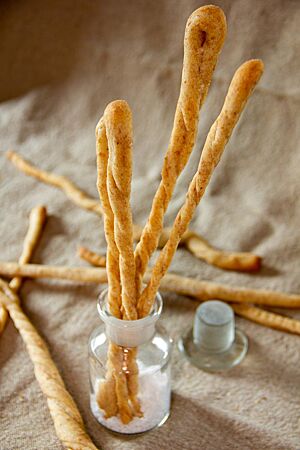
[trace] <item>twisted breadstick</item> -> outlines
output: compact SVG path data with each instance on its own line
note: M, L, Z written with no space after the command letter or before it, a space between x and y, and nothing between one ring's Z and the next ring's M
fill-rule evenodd
M160 284L160 281L167 271L182 236L186 230L192 218L193 214L205 191L213 172L219 161L225 147L244 107L247 100L262 74L263 70L263 63L259 60L251 60L244 63L235 73L231 83L222 109L220 114L211 128L207 137L202 153L197 171L189 187L185 202L178 213L171 231L170 238L158 257L153 269L151 278L148 284L144 290L138 302L138 309L139 317L143 317L149 313L152 307L154 298Z
M181 243L187 247L189 251L197 257L207 262L223 269L243 271L254 271L259 269L261 258L253 254L245 253L230 253L219 251L211 247L201 236L194 232L189 230L183 235ZM61 177L55 174L47 172L38 168L22 158L17 152L8 151L6 156L18 169L24 173L50 185L56 186L66 193L68 198L80 207L101 216L103 215L102 210L97 200L89 197L84 193L72 182L65 177ZM170 235L170 228L164 228L161 233L158 244L160 248L164 246ZM133 223L133 235L135 242L140 239L142 232L142 226ZM63 183L67 179L67 184Z
M122 298L122 305L128 320L137 320L135 282L135 269L133 249L132 218L130 204L131 181L132 171L132 127L131 112L128 105L125 101L119 100L109 104L105 110L104 117L109 150L109 154L107 172L107 180L109 201L114 214L114 228L115 240L119 253L120 276L121 280Z
M114 221L114 216L107 190L107 174L109 154L105 126L101 118L96 128L96 140L97 168L98 172L97 185L99 195L104 213L104 227L107 244L107 262L108 292L108 303L111 314L118 318L122 318L121 286L120 281L119 258L119 250L115 242ZM128 401L127 380L122 368L123 354L122 349L110 342L107 356L108 362L107 367L106 382L101 384L97 397L98 404L105 412L107 417L114 415L119 411L122 422L127 424L132 418L132 413Z
M97 450L86 432L82 418L73 399L67 390L54 362L51 357L45 342L40 336L35 328L24 313L21 307L19 298L9 286L7 283L0 279L0 302L8 311L25 344L31 360L34 366L35 375L41 389L46 397L50 413L52 417L57 435L66 449L79 450L86 449Z
M19 259L19 264L24 264L29 262L31 258L42 231L44 224L46 220L46 208L43 206L37 206L31 210L29 218L29 227L23 244L23 248L22 253ZM4 306L0 306L0 333L3 331L7 321L8 315L6 310ZM17 293L22 283L22 277L14 277L9 284L9 285L12 290Z
M121 318L121 289L119 263L119 251L115 241L114 230L114 214L111 207L107 189L107 176L108 154L108 147L105 129L102 118L96 128L96 140L97 170L98 174L97 181L97 186L104 214L104 228L107 244L107 270L109 290L108 291L108 302L110 311L116 318Z
M119 252L120 273L122 290L122 305L124 309L124 313L123 317L128 320L137 320L136 301L135 276L135 266L133 248L133 238L132 217L130 205L130 200L132 169L132 121L130 108L125 101L119 100L109 104L105 110L104 117L107 135L109 150L108 169L107 173L108 181L108 193L115 220L114 225L115 239ZM128 392L134 411L135 415L142 416L140 405L137 397L138 391L138 368L136 360L136 351L132 349L124 349L124 355L128 355L124 363L126 366Z
M283 316L269 311L266 311L260 308L253 306L245 304L241 305L234 304L232 306L236 314L240 315L240 316L251 320L259 324L270 327L275 329L292 333L300 335L300 321L292 318Z
M194 145L198 126L199 111L206 97L216 63L225 38L226 30L226 19L222 10L214 5L202 7L193 12L188 21L186 26L184 42L184 57L181 87L169 146L165 157L161 175L162 179L153 200L151 211L147 222L135 251L136 275L136 283L138 292L140 292L142 280L150 258L157 246L163 226L163 218L173 192L177 179L187 162Z

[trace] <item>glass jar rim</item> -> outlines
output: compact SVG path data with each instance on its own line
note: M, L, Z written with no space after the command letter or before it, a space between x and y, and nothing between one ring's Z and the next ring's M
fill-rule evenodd
M98 299L97 305L97 309L101 319L105 323L109 323L115 327L126 328L143 328L150 325L154 324L159 318L161 314L163 306L163 301L160 293L157 292L151 312L145 317L135 320L126 320L120 319L114 316L108 311L107 302L108 286L100 292Z

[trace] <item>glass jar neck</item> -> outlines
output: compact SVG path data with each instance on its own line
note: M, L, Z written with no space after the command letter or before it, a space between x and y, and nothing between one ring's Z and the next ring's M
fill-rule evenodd
M151 340L155 333L155 325L161 314L162 310L162 300L161 295L157 293L152 310L149 315L141 319L135 320L126 320L118 319L109 313L107 300L108 290L104 289L100 294L98 302L98 310L100 317L105 324L106 330L106 334L109 340L122 347L137 347Z

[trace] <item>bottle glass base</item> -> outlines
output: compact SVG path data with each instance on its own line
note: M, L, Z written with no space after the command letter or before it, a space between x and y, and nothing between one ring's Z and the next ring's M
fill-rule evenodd
M193 330L191 329L182 336L179 341L178 344L179 351L195 366L205 371L212 372L225 371L241 363L247 352L248 348L248 340L245 334L240 330L236 328L235 331L235 340L231 346L227 351L220 353L214 353L203 350L193 341Z

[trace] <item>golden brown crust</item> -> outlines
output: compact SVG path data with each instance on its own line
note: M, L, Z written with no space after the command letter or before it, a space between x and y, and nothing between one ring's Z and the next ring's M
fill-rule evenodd
M96 128L96 146L98 175L97 180L97 186L104 214L104 227L107 244L107 266L108 288L108 303L110 312L117 318L122 318L122 294L119 263L120 255L116 242L115 235L115 217L109 197L108 188L108 170L109 152L105 124L101 118ZM99 406L105 411L106 417L111 417L112 413L119 412L122 423L127 423L132 419L132 415L128 400L127 384L126 378L119 367L118 371L116 368L123 359L123 350L114 344L110 344L108 349L106 381L101 384L97 397L99 401Z
M293 308L300 308L300 294L288 294L283 292L264 289L254 289L238 286L234 286L208 281L203 281L168 273L161 281L161 289L192 297L201 301L205 300L216 299L223 300L229 302L246 304L247 303L251 303L273 307ZM150 279L150 273L145 279Z
M198 125L199 111L206 97L216 63L226 35L226 21L223 11L215 6L206 6L198 9L190 16L186 26L184 41L184 56L181 88L176 110L173 128L169 145L163 165L160 184L153 200L151 211L139 242L135 250L136 278L137 291L140 292L142 280L150 258L158 244L163 225L163 218L171 198L177 179L187 162L194 146Z
M122 318L121 307L121 288L119 264L119 251L115 241L114 222L114 215L109 198L107 187L107 174L109 154L108 153L108 147L105 126L102 118L96 128L96 144L97 166L98 177L97 178L97 186L102 207L104 214L104 228L107 244L107 258L108 290L108 303L111 314L118 318Z
M89 263L94 266L101 267L106 267L106 257L102 255L100 255L92 251L85 247L81 246L79 246L77 252L78 256Z
M152 271L152 275L150 281L142 293L138 302L138 309L139 317L144 317L150 312L154 299L162 278L166 273L182 236L186 231L196 208L204 194L213 172L219 161L225 147L244 107L255 86L263 72L263 63L259 60L249 60L239 67L234 76L228 90L222 110L210 130L204 145L199 164L198 169L190 185L187 193L185 202L178 213L172 228L169 240L159 255Z
M136 302L135 275L135 265L133 247L133 231L132 216L130 204L132 169L132 120L130 108L126 102L122 100L118 100L109 104L105 110L104 118L108 141L109 153L107 176L109 198L114 215L114 225L115 239L120 255L119 261L122 293L122 306L124 311L123 318L131 320L137 319ZM119 384L122 389L118 392L122 395L129 395L135 415L141 415L140 406L137 396L138 390L138 371L134 352L130 352L126 349L123 349L123 362L126 363L125 358L127 354L127 362L133 370L125 378L127 382L125 391L123 384ZM119 387L117 382L116 384L117 392ZM129 417L127 413L125 420Z
M52 417L57 435L66 449L79 450L85 449L94 450L98 450L92 442L85 430L82 418L73 399L67 390L54 362L51 357L46 344L40 336L21 308L19 298L12 290L7 283L0 279L0 303L6 307L10 316L19 332L25 344L34 368L35 375L42 391L46 397L50 413Z
M207 242L205 239L198 235L193 236L190 231L188 238L184 239L184 244L189 251L195 256L200 259L202 259L208 263L222 269L247 272L255 272L259 270L261 266L261 257L251 253L241 252L229 252L217 249Z
M29 218L29 227L23 244L23 248L22 253L19 259L19 264L29 263L37 243L39 240L44 224L45 224L47 212L45 206L37 206L31 210ZM7 322L8 316L6 309L2 306L0 306L0 333L3 331ZM15 277L10 281L9 285L11 289L17 292L21 286L22 282L22 277Z
M109 199L114 217L114 233L116 245L120 255L119 259L122 299L122 306L129 320L133 320L137 319L136 303L135 280L135 269L133 247L132 217L130 203L132 168L132 125L131 112L127 103L121 100L117 100L109 104L105 109L104 118L109 151L107 170L107 182Z
M300 321L292 318L268 311L262 309L257 307L245 304L242 305L234 304L230 306L232 306L236 314L242 317L246 318L259 324L265 326L279 330L291 333L300 335Z
M132 420L133 416L133 412L129 402L129 395L128 391L126 375L123 369L123 364L124 358L123 349L112 342L111 342L109 346L108 355L108 372L107 377L109 381L112 373L115 381L115 390L120 418L123 424L128 424ZM112 399L110 396L109 400L111 403Z
M188 231L181 240L180 244L184 244L188 250L198 258L203 260L210 264L225 270L252 272L258 271L261 267L262 258L254 254L245 252L229 252L214 248L212 245L198 234ZM101 255L85 247L78 247L78 253L79 257L94 266L99 267L106 267L106 257ZM165 228L163 233L164 245L167 241L170 234L170 229Z
M18 169L26 174L35 178L38 180L50 185L54 186L62 190L67 196L71 200L77 205L81 207L90 211L94 212L99 215L102 215L102 211L99 202L94 199L92 199L81 190L73 183L66 177L58 175L39 169L32 164L28 162L15 152L13 151L7 151L6 156Z

